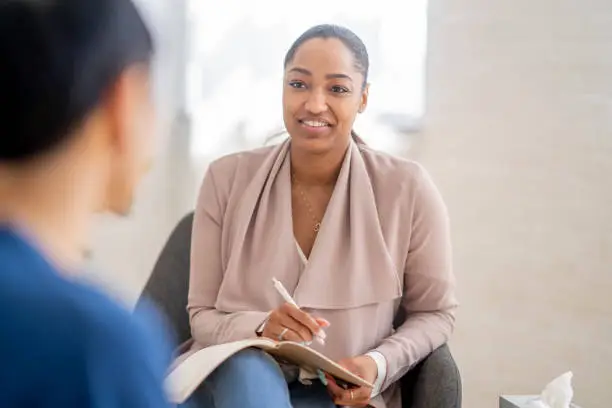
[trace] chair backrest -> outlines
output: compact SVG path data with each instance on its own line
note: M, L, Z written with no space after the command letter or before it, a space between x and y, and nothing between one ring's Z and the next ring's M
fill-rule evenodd
M152 301L165 316L170 327L174 329L176 340L180 344L190 339L191 333L188 314L186 309L189 286L190 260L191 237L193 220L193 212L183 217L174 229L161 252L147 283L136 306L136 310L145 300Z

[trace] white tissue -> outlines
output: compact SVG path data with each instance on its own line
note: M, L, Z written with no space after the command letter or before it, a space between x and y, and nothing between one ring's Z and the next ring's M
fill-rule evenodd
M573 389L571 383L573 373L569 371L556 378L546 385L541 394L539 399L533 401L528 408L568 408L572 407Z

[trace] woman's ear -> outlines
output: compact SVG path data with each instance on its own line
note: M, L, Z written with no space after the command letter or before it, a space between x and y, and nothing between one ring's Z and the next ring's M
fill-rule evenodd
M367 106L369 94L369 90L370 84L366 83L362 92L361 96L360 105L358 111L359 113L363 113L365 110Z

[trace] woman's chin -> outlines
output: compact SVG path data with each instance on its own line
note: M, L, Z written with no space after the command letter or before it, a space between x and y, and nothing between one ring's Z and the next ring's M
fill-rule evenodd
M334 139L326 138L313 138L295 137L291 136L291 142L293 146L303 152L306 152L312 154L322 154L327 152L333 149L334 145Z

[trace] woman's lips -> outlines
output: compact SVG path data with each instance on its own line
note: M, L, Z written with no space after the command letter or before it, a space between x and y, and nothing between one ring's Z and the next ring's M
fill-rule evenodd
M314 133L321 133L325 132L329 130L331 126L328 122L320 120L299 120L300 125L309 132Z

